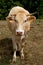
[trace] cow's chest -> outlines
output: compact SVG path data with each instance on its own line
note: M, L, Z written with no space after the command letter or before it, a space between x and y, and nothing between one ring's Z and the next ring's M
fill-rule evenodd
M15 39L17 46L18 50L20 50L23 45L24 47L25 40L25 36L16 36Z
M15 41L19 43L23 43L25 38L25 36L16 36L15 39Z

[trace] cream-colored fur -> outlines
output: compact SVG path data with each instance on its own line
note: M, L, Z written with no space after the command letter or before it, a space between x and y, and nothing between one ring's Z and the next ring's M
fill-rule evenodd
M13 61L16 61L16 51L19 50L21 54L21 58L24 59L24 51L23 53L25 42L26 44L26 38L28 37L26 37L29 30L30 30L30 26L31 22L35 20L36 19L35 16L26 16L30 14L28 11L21 7L17 6L15 7L13 7L10 11L6 19L8 23L9 28L12 32L12 39L14 52ZM19 34L20 34L20 35L19 36Z
M25 12L26 16L27 15L30 13L28 11L21 7L17 6L13 7L10 11L9 16L12 15L14 15L21 11Z

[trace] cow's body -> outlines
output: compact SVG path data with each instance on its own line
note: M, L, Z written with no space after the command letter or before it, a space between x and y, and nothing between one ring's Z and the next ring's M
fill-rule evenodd
M26 44L26 39L27 33L30 29L30 23L36 18L33 16L26 16L31 14L28 12L28 11L21 7L17 6L15 7L13 7L10 12L7 18L9 28L12 32L12 39L14 52L13 59L13 61L16 61L16 51L19 50L21 54L21 58L24 59L24 53L23 53L25 42Z

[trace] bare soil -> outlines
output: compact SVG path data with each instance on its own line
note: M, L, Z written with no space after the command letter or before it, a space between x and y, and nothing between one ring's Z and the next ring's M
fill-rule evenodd
M26 46L24 51L25 55L25 59L22 61L19 56L17 56L17 60L16 63L12 64L13 65L43 65L43 20L41 19L39 19L37 20L31 24L31 28L29 32ZM4 21L0 20L0 65L11 65L11 61L13 56L13 50L12 46L11 33L9 29L6 21Z

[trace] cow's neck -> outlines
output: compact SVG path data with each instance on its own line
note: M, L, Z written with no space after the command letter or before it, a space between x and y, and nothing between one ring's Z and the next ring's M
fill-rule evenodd
M16 38L16 41L21 42L22 42L22 41L25 37L25 35L21 36L16 36L15 40Z

